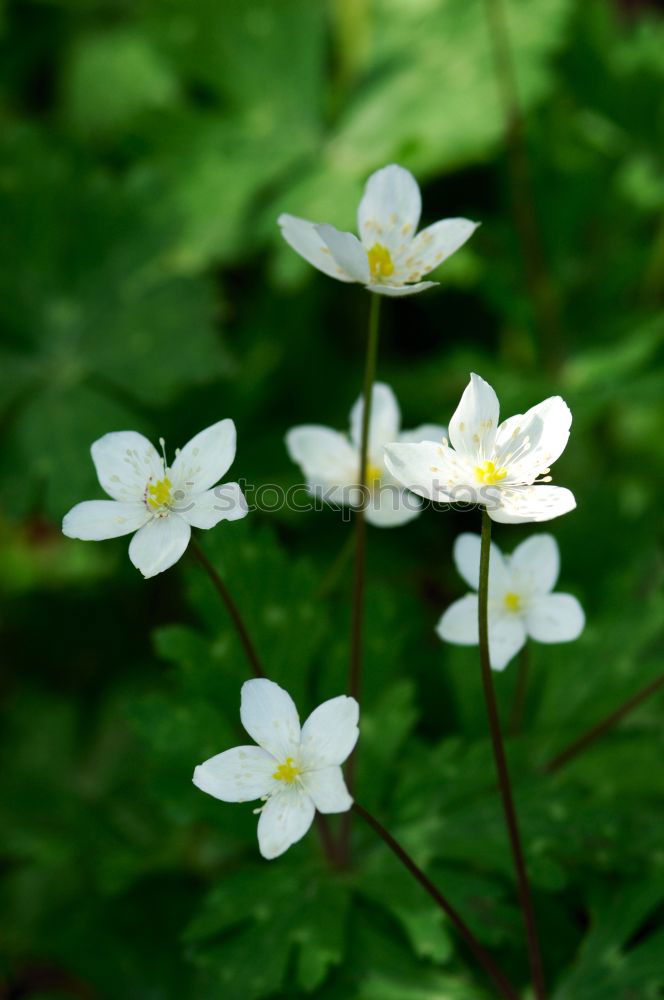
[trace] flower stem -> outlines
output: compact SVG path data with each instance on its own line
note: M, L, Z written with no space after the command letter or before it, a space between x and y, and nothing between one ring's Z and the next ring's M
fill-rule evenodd
M518 1000L518 993L495 965L487 952L483 948L467 925L453 907L393 836L383 827L378 820L359 804L355 802L352 809L361 816L383 840L410 873L420 884L447 916L477 959L501 995L509 1000Z
M509 733L512 737L518 735L521 729L530 669L530 651L526 641L520 652L518 664L518 670L514 695L510 716L509 729Z
M364 511L367 498L367 462L372 403L372 393L377 357L380 305L381 295L370 293L369 318L363 389L363 412L360 451L360 466L358 472L358 484L361 489L360 505L355 514L355 559L351 622L348 692L351 696L359 700L361 689L366 553L366 523ZM350 840L351 812L343 814L340 834L341 856L348 861ZM357 749L348 760L346 767L346 781L349 792L353 794L356 773Z
M617 709L599 722L549 761L542 769L545 773L552 773L556 771L585 750L606 732L618 723L634 709L664 686L664 674L661 674L638 692Z
M368 447L372 405L372 392L376 366L380 305L381 297L377 294L370 294L369 326L368 331L363 390L363 415L361 431L360 460L360 467L358 471L358 484L362 490L361 503L355 515L356 538L354 587L353 596L350 658L349 667L349 693L354 697L359 698L361 683L362 645L366 551L366 522L364 512L366 504Z
M234 601L220 575L208 559L203 550L192 535L190 546L193 554L210 579L225 605L239 637L255 677L264 677L265 673L247 628Z
M345 570L352 554L355 545L355 541L352 534L348 534L344 543L327 573L324 577L322 582L313 595L315 600L321 600L329 595L333 592Z
M518 893L526 933L529 961L536 1000L545 1000L545 989L541 956L529 886L504 748L492 677L489 652L488 633L488 592L491 531L491 519L483 507L482 519L479 591L479 643L482 678L495 764L497 772L504 814L512 852L517 881Z

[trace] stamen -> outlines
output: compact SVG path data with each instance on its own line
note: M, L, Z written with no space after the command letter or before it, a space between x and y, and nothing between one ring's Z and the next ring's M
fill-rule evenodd
M485 461L482 465L476 466L474 470L476 481L484 485L493 485L505 479L507 475L507 470L503 465L498 469L492 461Z
M375 244L367 253L370 273L373 279L389 277L394 273L394 266L389 249L383 245L379 244Z
M279 765L277 769L272 776L276 780L284 781L292 784L301 773L300 769L293 763L294 759L292 757L288 757L285 763Z
M504 603L508 611L515 613L521 612L522 607L521 598L519 594L512 592L507 592L504 597Z
M162 457L164 476L166 475L167 468L167 464L165 448L165 440L163 437L159 437L159 442L162 452Z
M156 511L169 506L171 497L172 484L166 476L163 480L148 484L145 498L148 505L152 510Z
M382 473L380 468L370 463L367 463L365 474L365 481L368 488L372 490L379 487Z

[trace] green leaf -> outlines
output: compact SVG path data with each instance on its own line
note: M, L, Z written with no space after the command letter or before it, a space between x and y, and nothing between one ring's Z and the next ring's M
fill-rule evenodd
M328 135L322 155L269 208L271 220L281 210L318 221L328 221L343 229L354 228L356 208L366 176L385 163L398 162L423 176L483 161L502 138L505 118L490 43L490 27L485 0L470 0L460 7L456 0L424 0L415 6L382 0L370 8L369 30L371 42L359 87ZM562 42L572 5L569 0L539 0L538 4L512 0L506 6L520 100L525 111L542 100L554 84L550 61ZM291 250L279 245L277 251L281 258Z
M661 995L664 979L661 957L664 944L664 931L649 931L647 920L649 915L661 902L661 876L656 882L624 887L619 891L603 892L595 899L592 909L591 927L573 967L558 987L553 1000L599 1000L608 996L623 1000L638 996L644 1000L654 1000Z
M39 501L58 520L74 502L100 495L88 449L94 439L107 431L129 428L146 430L145 406L164 405L186 389L224 375L229 368L214 331L214 299L210 282L204 278L187 279L174 275L162 257L165 238L146 221L140 200L111 184L109 178L90 173L74 184L79 167L74 159L44 146L44 138L34 131L9 130L5 138L6 166L0 197L3 231L1 316L12 335L8 366L2 370L0 397L5 403L5 454L21 456L23 473L10 500L14 512L24 511ZM27 236L16 244L16 231Z
M104 135L126 128L136 116L149 110L168 107L176 101L178 96L178 85L172 69L167 64L149 38L132 28L107 29L103 33L86 35L78 40L71 55L65 81L63 99L65 113L76 131L93 136Z
M287 989L284 977L292 955L296 956L297 980L304 990L311 991L321 984L330 969L340 962L343 954L348 895L342 882L335 878L324 877L320 872L283 860L275 864L267 864L238 870L212 889L198 915L187 930L186 938L192 957L223 990L225 997L252 1000L269 995L281 984ZM254 891L257 883L262 887L259 895Z
M267 675L287 689L296 702L303 718L314 705L307 706L309 672L315 667L326 627L325 609L314 597L319 580L309 562L305 559L293 560L279 544L272 530L251 523L255 515L238 522L222 524L202 540L208 557L224 580L240 610ZM236 669L251 677L250 667L224 606L205 573L197 566L189 570L189 599L221 652L234 660ZM298 635L298 643L293 642L293 635Z

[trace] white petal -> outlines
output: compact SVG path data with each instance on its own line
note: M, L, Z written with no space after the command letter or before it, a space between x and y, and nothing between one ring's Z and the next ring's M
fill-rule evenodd
M440 638L448 642L461 645L477 645L479 641L478 616L478 598L476 594L469 594L454 602L443 614L436 627L436 631Z
M293 787L287 787L270 797L261 811L258 827L258 837L260 853L268 860L278 857L306 834L314 818L315 808L312 799L306 794Z
M300 758L305 769L313 769L342 764L350 754L358 738L359 705L354 698L343 695L324 702L313 711L302 727Z
M530 483L544 470L549 468L561 454L568 442L572 418L571 411L561 397L551 397L528 410L525 414L513 416L500 425L495 444L495 464L507 466L510 481Z
M154 482L164 478L163 459L148 439L134 431L110 432L92 444L91 452L100 484L107 494L116 500L129 502L143 500L148 482L152 478Z
M210 529L223 520L233 521L245 517L248 512L248 505L238 483L225 483L203 493L184 497L181 506L174 507L178 514L186 520L193 527L204 529Z
M329 428L317 425L302 425L291 429L286 436L286 445L290 458L299 465L306 478L312 484L327 485L353 485L357 483L360 462L357 450L351 445L346 436Z
M378 382L373 384L371 414L369 436L369 457L371 462L377 466L382 467L384 445L397 439L401 421L400 409L396 398L391 388L385 383ZM364 407L364 399L361 395L352 408L350 419L351 428L350 432L352 441L359 452L361 444L362 423Z
M369 291L389 297L402 297L418 293L439 284L438 282L427 281L413 284L389 285L380 285L372 284L367 286Z
M80 502L67 513L63 519L62 530L66 536L85 540L100 540L117 537L130 533L139 529L151 516L142 502L124 503L110 500Z
M448 642L460 645L479 645L478 598L477 594L470 594L452 604L443 615L436 626L436 631L440 638ZM516 615L503 616L489 615L489 650L491 666L495 670L502 670L526 641L526 632L521 618Z
M440 221L422 230L395 263L395 270L401 280L417 281L444 261L463 245L475 231L479 224L464 218L453 218Z
M206 491L216 484L227 471L234 459L236 448L236 429L232 419L224 419L201 431L184 446L178 454L170 469L170 476L174 490L181 490L187 495Z
M572 420L572 414L568 406L560 396L555 396L547 399L533 407L525 414L526 418L532 417L541 419L542 429L537 446L537 457L532 456L538 469L550 466L560 457L568 442Z
M463 533L456 538L453 552L455 564L459 573L466 583L476 591L479 587L479 576L481 541L481 535L470 533ZM489 590L495 592L502 592L509 588L509 575L503 555L497 545L492 542L490 547L489 568Z
M543 595L529 604L525 617L527 631L535 640L545 643L553 643L571 641L577 638L583 630L585 623L584 612L578 600L572 595L561 593Z
M514 613L494 618L490 616L489 623L489 651L491 667L495 670L502 670L523 646L526 641L526 632L522 618Z
M317 810L322 813L334 813L345 812L351 808L353 801L346 787L341 766L332 766L303 774L302 782L306 791L312 799Z
M474 487L457 485L469 482L471 472L468 459L455 453L451 448L428 441L414 444L396 442L386 446L384 453L385 466L394 478L408 489L426 498L448 503L451 499L460 502L477 502L477 491Z
M447 428L441 425L431 424L423 424L410 431L402 431L397 439L401 443L418 443L426 441L435 443L440 445L443 439L447 437Z
M352 233L342 232L327 224L316 225L316 231L330 251L337 264L356 281L366 284L369 280L370 274L367 254L359 240Z
M265 678L258 678L245 682L242 687L240 716L243 726L255 742L282 763L289 757L295 757L298 751L300 736L300 724L297 710L290 695L277 684Z
M396 527L410 522L420 514L422 509L422 502L415 494L403 489L399 485L381 482L379 488L373 491L365 509L365 517L368 523L376 527Z
M133 537L129 546L129 556L132 563L147 578L153 577L169 568L178 561L186 549L190 539L191 530L189 524L177 514L170 514L164 517L154 518L143 526Z
M472 372L469 384L464 391L459 404L449 423L449 433L450 441L456 451L481 461L491 458L499 417L499 401L493 388L481 377Z
M329 276L345 282L352 282L356 280L345 272L336 261L317 230L317 224L288 214L281 214L278 220L282 234L287 243L299 254L316 268Z
M369 177L358 210L358 230L363 244L367 251L377 244L386 247L394 254L402 252L416 232L421 212L421 196L418 183L409 171L397 165L389 165L377 171Z
M240 746L216 755L195 768L192 782L201 790L225 802L242 802L255 800L267 794L274 788L275 782L273 776L278 765L275 759L262 748L254 746Z
M509 559L509 565L515 592L527 595L546 594L552 590L558 578L560 562L558 544L551 534L537 534L529 537L516 548Z
M487 510L492 520L501 523L521 523L546 521L569 512L576 507L576 502L571 490L562 487L538 485L534 486L518 487L496 491L497 500L495 505L487 505Z
M333 509L337 509L341 506L350 506L355 507L359 506L362 498L359 490L354 486L349 486L348 483L341 485L337 485L330 483L316 482L309 478L306 485L311 495L330 505ZM309 506L305 505L304 509L311 509Z

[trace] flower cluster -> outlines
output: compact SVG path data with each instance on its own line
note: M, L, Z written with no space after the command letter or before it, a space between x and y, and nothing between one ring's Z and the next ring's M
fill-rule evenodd
M310 491L331 503L359 507L362 519L379 528L405 525L422 511L422 498L448 504L472 504L485 508L493 521L514 524L545 521L571 511L576 504L571 490L551 484L550 468L568 444L571 410L556 395L500 423L497 393L480 377L473 373L447 428L432 423L402 432L400 407L390 386L377 381L368 399L360 397L351 409L348 435L315 423L294 427L285 435L288 454L300 468ZM354 804L341 769L358 740L359 702L343 695L322 703L301 726L296 708L287 692L263 676L243 684L240 711L242 723L255 744L223 751L196 767L193 780L198 788L224 802L259 801L258 842L263 858L276 858L305 835L316 813L345 813ZM233 521L247 515L247 503L237 482L218 485L235 458L236 436L234 421L224 418L198 434L168 463L162 439L160 452L137 431L111 432L92 444L92 457L101 487L111 499L80 502L63 518L63 533L75 539L98 540L133 534L129 547L130 561L148 578L170 568L186 551L192 528L210 529L223 520ZM467 241L477 225L463 218L439 221L417 233L422 201L417 183L409 172L393 164L370 176L358 209L358 236L286 214L278 219L284 238L303 257L325 274L385 296L403 296L423 291L436 283L420 280ZM494 544L490 550L488 588L488 630L491 665L501 671L529 637L544 644L574 640L584 628L584 613L574 596L552 592L559 572L558 545L550 535L532 535L505 558ZM447 643L476 644L479 640L477 594L472 592L449 606L436 631ZM473 590L479 589L480 537L465 533L456 540L454 558L460 574Z

